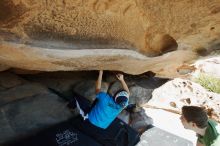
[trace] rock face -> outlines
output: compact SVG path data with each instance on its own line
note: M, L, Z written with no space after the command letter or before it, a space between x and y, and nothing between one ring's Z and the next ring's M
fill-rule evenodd
M10 67L3 65L0 64L0 71L4 71L10 68Z
M157 146L161 146L159 145L168 146L177 146L175 145L182 146L193 146L193 143L187 140L175 135L168 132L159 128L155 127L152 128L145 132L141 135L140 142L135 146L150 146L148 145Z
M196 69L193 73L192 71L192 76L195 77L197 77L202 74L207 74L216 78L220 78L220 57L214 57L212 58L207 59L203 60L200 60L196 61L194 65Z
M19 76L9 72L0 72L0 141L0 145L8 141L11 141L17 138L21 138L34 133L60 122L64 121L73 116L77 113L76 109L72 114L66 105L68 103L60 97L51 90L48 89L54 89L62 94L62 96L66 96L67 98L72 99L72 91L76 92L90 100L94 100L95 96L95 81L98 75L98 72L65 72L45 73L37 74L21 75ZM136 110L136 108L132 108L132 113L123 114L119 115L134 128L143 132L148 125L152 124L152 120L145 114L144 110ZM113 82L117 80L115 76L110 76L105 71L102 86L102 91L107 91L109 86L109 82L104 82L106 81L106 77L114 79ZM138 86L136 90L131 90L132 96L131 98L138 99L142 97L141 93L144 89ZM140 83L137 80L133 79L129 76L128 84ZM141 90L137 95L132 92ZM121 86L117 85L117 86L113 88L118 88ZM132 100L137 103L137 100ZM144 78L140 79L144 81ZM135 88L134 84L132 88Z
M175 79L170 81L166 83L160 87L154 90L152 94L152 98L147 104L151 106L151 107L163 109L174 112L180 113L181 111L182 106L187 105L193 105L205 107L207 110L208 115L212 118L220 122L220 94L210 92L205 89L200 85L191 81L177 78Z
M191 63L201 57L218 53L220 36L220 4L219 0L181 1L172 0L168 1L140 0L92 0L88 1L76 0L67 1L67 0L58 1L46 0L0 0L0 64L5 66L2 70L10 67L31 70L47 71L74 70L97 70L101 69L108 70L117 70L132 74L139 74L150 70L154 72L159 76L168 77L172 77L180 76L176 69L184 64Z
M138 132L142 134L143 132L147 130L147 127L150 127L148 126L153 124L153 120L152 118L147 116L143 108L141 108L140 111L132 113L131 114L131 124L130 122L131 127L138 131Z
M66 106L66 102L56 95L50 92L44 85L27 81L13 74L6 72L1 72L0 75L0 126L0 132L1 130L0 139L0 144L10 141L16 138L20 138L34 133L47 127L58 123L64 121L73 116Z

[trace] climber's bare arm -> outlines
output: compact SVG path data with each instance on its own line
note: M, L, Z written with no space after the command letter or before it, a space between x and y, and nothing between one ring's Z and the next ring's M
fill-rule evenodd
M117 74L116 76L121 83L124 90L128 92L129 96L130 94L130 92L128 87L125 81L124 82L124 78L123 74Z
M100 70L99 73L98 80L97 78L96 85L96 94L100 92L101 88L102 79L103 71L104 70Z

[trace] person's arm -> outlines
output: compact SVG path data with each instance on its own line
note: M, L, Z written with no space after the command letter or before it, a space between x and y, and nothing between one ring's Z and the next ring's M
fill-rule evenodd
M205 146L205 145L199 142L199 140L197 140L197 142L196 146Z
M130 94L130 92L128 87L125 81L124 82L124 78L123 74L117 74L116 76L121 83L124 90L128 92L129 96Z
M96 85L96 94L100 92L101 88L101 84L102 80L103 70L100 70L99 73L98 80L97 78Z

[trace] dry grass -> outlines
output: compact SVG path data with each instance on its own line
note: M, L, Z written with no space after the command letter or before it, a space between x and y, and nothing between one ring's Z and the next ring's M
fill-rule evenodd
M199 83L200 85L212 92L219 93L220 93L220 79L212 76L210 75L204 74L200 74L198 78L195 79L195 82Z

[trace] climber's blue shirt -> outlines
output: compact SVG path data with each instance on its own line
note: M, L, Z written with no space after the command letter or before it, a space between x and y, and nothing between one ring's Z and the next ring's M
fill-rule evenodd
M124 108L114 102L113 98L108 94L103 92L99 92L96 96L96 98L99 100L93 108L88 115L88 118L91 123L96 126L101 128L106 129L111 123L118 115L123 109ZM126 105L127 107L128 103L128 101Z

